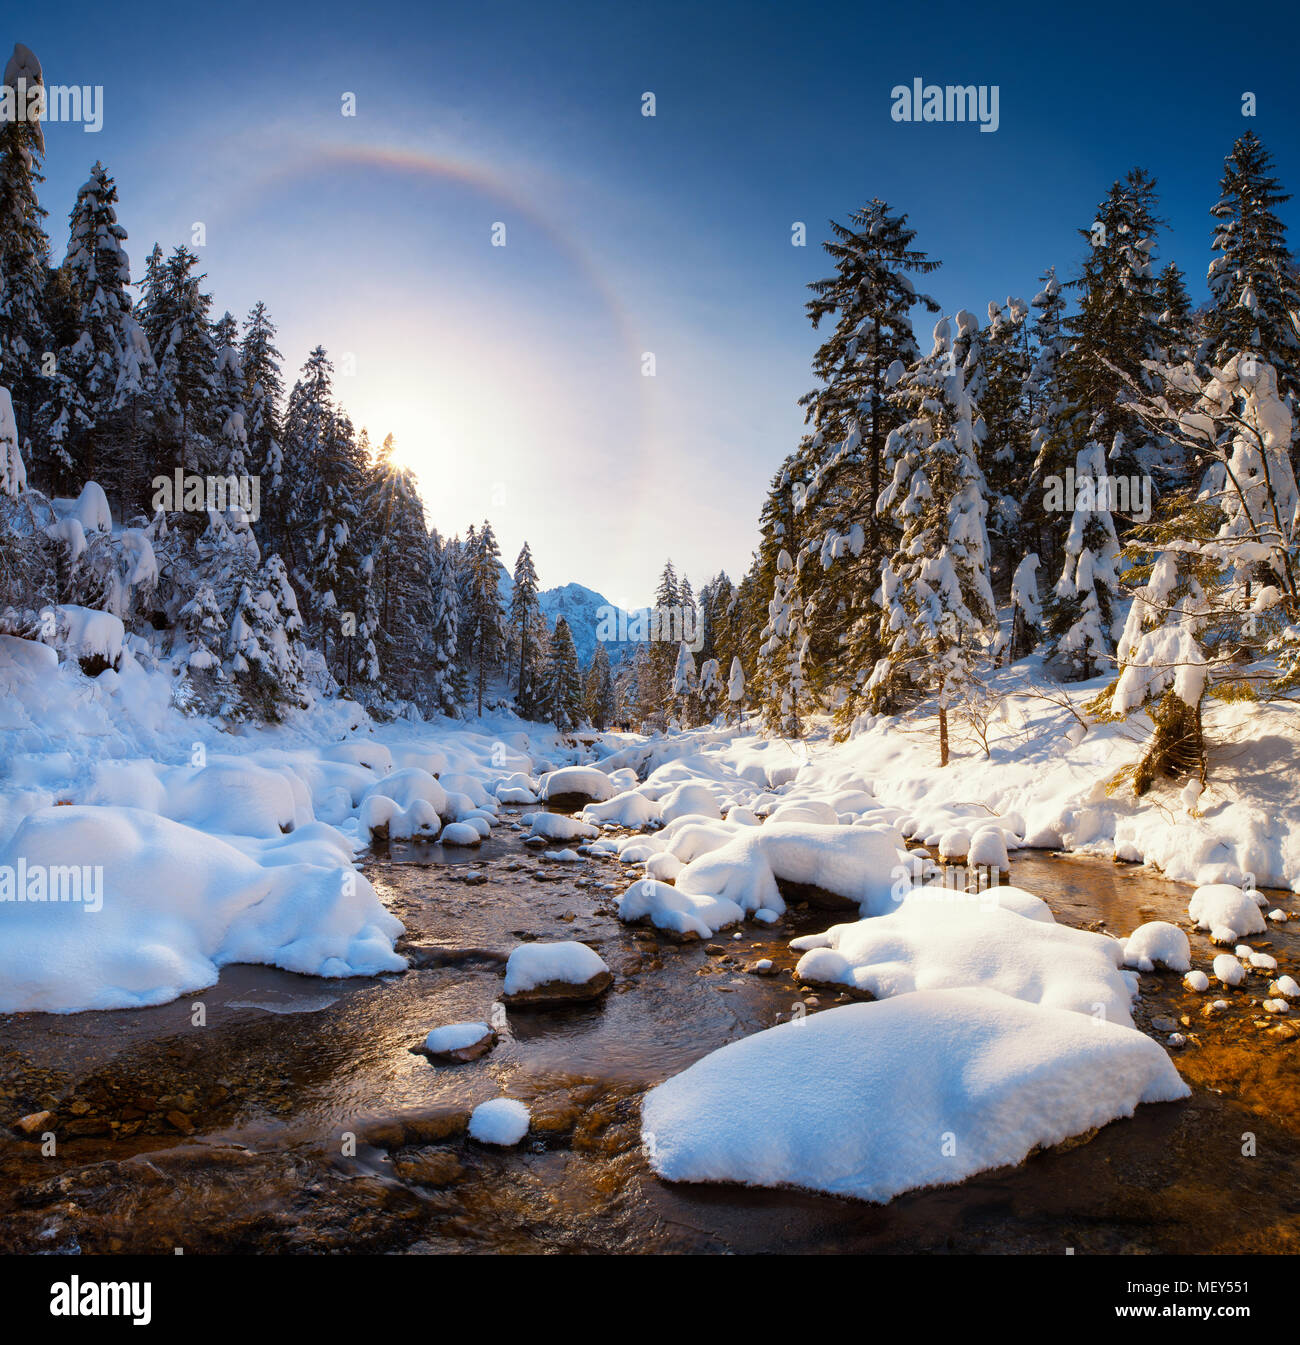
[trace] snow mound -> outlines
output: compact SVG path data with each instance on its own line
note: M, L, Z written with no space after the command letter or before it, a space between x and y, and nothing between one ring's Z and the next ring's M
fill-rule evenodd
M635 789L618 794L604 802L586 805L582 814L584 820L595 824L612 823L633 830L639 830L661 820L662 815L660 805Z
M1189 916L1195 921L1198 929L1223 932L1229 936L1222 942L1231 942L1244 935L1265 932L1266 925L1254 898L1238 887L1223 882L1199 887L1194 892L1188 907Z
M1151 921L1138 927L1124 944L1124 964L1143 972L1150 972L1158 965L1177 972L1188 972L1191 966L1189 941L1184 931L1169 922Z
M1132 1027L1130 1007L1135 988L1133 975L1120 971L1121 945L1107 936L1030 919L997 906L983 907L971 901L955 902L945 908L935 901L908 902L890 915L834 926L800 960L795 973L800 980L844 986L879 999L936 989L983 987L1026 1002L1104 1017L1108 1021Z
M216 982L220 967L237 962L271 965L299 973L335 977L406 970L406 962L392 948L403 927L381 904L364 876L339 864L339 850L324 843L323 831L341 842L339 834L323 827L309 835L247 844L261 847L262 864L228 842L135 808L72 806L42 809L27 816L0 852L0 872L85 866L82 901L0 901L0 1012L64 1012L161 1004ZM97 889L98 909L84 894Z
M705 940L720 930L743 920L745 914L737 904L727 899L689 894L650 877L632 885L616 900L620 920L631 924L648 919L656 928L680 935L693 934Z
M903 907L931 903L945 905L952 903L964 903L983 909L996 907L1035 921L1050 924L1056 923L1048 903L1024 889L1010 885L997 885L973 892L947 887L941 884L929 884L905 894L902 904Z
M566 841L578 839L595 839L599 834L598 828L590 824L564 814L539 812L532 815L530 835L552 841Z
M781 881L812 887L858 905L862 915L879 914L894 908L899 852L888 833L857 827L770 823L758 828L747 828L725 845L689 863L677 878L677 889L688 893L726 897L748 912L764 908L780 913L786 909L777 884Z
M479 845L483 838L478 828L468 822L455 822L447 824L442 830L439 839L441 844L459 847L470 847Z
M582 797L597 802L603 802L612 798L618 791L617 787L606 773L593 767L570 766L542 775L537 792L542 800L551 800L572 796Z
M643 1105L642 1132L651 1165L660 1176L673 1181L728 1181L763 1186L791 1185L879 1203L912 1189L960 1182L980 1171L1022 1161L1035 1147L1052 1145L1133 1112L1140 1103L1184 1099L1190 1091L1161 1047L1141 1033L1063 1010L1040 1007L984 989L922 991L884 1002L846 1006L761 1032L715 1051L650 1092Z
M530 1113L523 1103L513 1099L497 1098L480 1104L471 1113L468 1129L469 1136L478 1142L503 1147L511 1147L519 1143L527 1135L531 1122Z

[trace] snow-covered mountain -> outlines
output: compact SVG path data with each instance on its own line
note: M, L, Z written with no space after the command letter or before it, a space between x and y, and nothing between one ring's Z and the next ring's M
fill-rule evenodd
M627 629L627 618L603 595L578 583L571 583L538 592L539 607L552 628L557 617L563 615L570 626L580 662L584 667L591 662L597 641L597 631L603 620L614 629ZM606 651L613 665L632 652L631 642L606 641ZM499 591L504 604L508 606L513 590L512 577L502 565ZM614 613L614 620L610 620L609 613Z

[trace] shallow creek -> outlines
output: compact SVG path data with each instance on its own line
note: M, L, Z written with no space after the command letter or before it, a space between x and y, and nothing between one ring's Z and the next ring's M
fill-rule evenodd
M1142 1107L1135 1117L954 1187L912 1193L881 1207L798 1192L665 1185L650 1173L640 1149L638 1117L644 1091L714 1048L780 1021L801 997L788 940L836 921L825 912L795 908L779 925L723 932L710 944L681 945L617 922L612 898L639 875L608 859L548 863L503 827L476 854L399 846L368 859L365 869L381 898L404 922L416 968L402 976L336 982L248 966L227 967L216 986L159 1008L66 1016L0 1017L0 1251L461 1251L761 1252L870 1251L1300 1251L1300 1042L1259 1011L1268 977L1252 976L1239 990L1193 996L1173 973L1144 975L1135 1017L1145 1031L1157 1015L1178 1020L1191 1043L1174 1058L1195 1092L1188 1102ZM583 940L598 949L617 978L603 1004L542 1014L509 1013L497 1048L470 1064L438 1067L409 1051L433 1025L491 1015L509 950L531 938ZM1030 853L1013 858L1012 881L1046 898L1060 922L1125 934L1146 919L1184 920L1189 889L1132 866ZM473 1105L502 1093L528 1102L534 1127L519 1149L496 1151L467 1140L464 1123ZM1300 925L1293 921L1247 941L1298 975ZM49 1109L56 1154L7 1129L19 1116ZM1192 934L1194 965L1207 966L1212 946ZM760 956L776 964L774 977L745 971ZM1203 1006L1219 997L1231 1007L1206 1017ZM834 997L819 993L809 1011L833 1007ZM1289 913L1300 906L1286 894L1270 894Z

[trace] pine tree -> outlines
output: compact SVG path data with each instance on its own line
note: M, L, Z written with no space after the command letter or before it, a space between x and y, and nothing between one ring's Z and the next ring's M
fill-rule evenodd
M1009 296L1006 309L992 302L988 304L989 324L985 345L982 390L976 388L968 377L967 390L975 400L985 429L979 447L979 462L985 478L989 511L988 528L991 546L990 579L998 592L1008 583L1020 544L1024 465L1029 456L1030 430L1025 400L1029 369L1026 331L1029 308L1021 300Z
M737 724L741 721L745 697L745 682L743 668L738 656L732 658L728 681L728 699L734 710Z
M491 676L501 667L506 647L505 617L501 604L499 583L500 553L491 524L485 520L482 529L476 535L471 528L471 539L467 544L467 602L462 606L459 633L461 653L472 673L478 714L482 714L485 693Z
M1063 570L1052 594L1048 615L1049 650L1046 661L1066 680L1086 679L1106 671L1113 664L1118 600L1118 562L1120 551L1111 512L1112 497L1105 452L1099 443L1091 443L1078 453L1074 474L1075 497L1070 528L1065 540Z
M521 717L529 720L536 719L541 711L541 703L545 677L543 654L535 639L540 612L538 600L538 580L528 544L525 542L516 560L513 576L513 585L509 615L509 626L516 648L516 709Z
M443 544L435 529L429 536L430 579L432 612L429 632L430 664L425 674L427 683L426 701L434 712L453 718L459 717L458 658L458 599L451 544Z
M395 462L393 436L387 435L371 467L363 512L365 526L362 545L367 554L376 621L376 642L386 683L407 700L423 702L427 688L426 674L434 603L429 544L422 502L412 473Z
M212 426L215 433L209 466L214 475L244 477L248 472L248 443L246 427L246 410L244 402L245 380L240 358L237 323L227 311L213 329L213 340L216 347L215 376L213 391Z
M49 398L41 409L40 421L55 463L64 466L51 485L72 494L87 479L98 480L121 507L125 503L119 464L112 461L113 419L124 403L124 355L131 349L132 333L129 263L123 244L128 235L116 218L117 190L112 179L97 161L87 182L80 189L70 220L70 242L60 273L66 287L68 329L61 340L55 372L49 380Z
M591 665L587 673L584 696L585 717L597 730L604 732L614 721L616 710L614 689L611 668L605 644L598 641L594 651Z
M1069 462L1069 398L1064 379L1063 359L1070 342L1064 327L1065 300L1053 266L1041 278L1042 287L1031 303L1036 312L1033 324L1033 355L1027 376L1025 400L1029 417L1031 466L1028 489L1023 496L1020 533L1022 543L1053 565L1059 564L1060 515L1049 515L1043 506L1046 477L1062 477Z
M777 505L787 525L764 564L759 586L765 597L774 593L775 574L769 569L777 551L787 548L804 577L803 601L813 639L810 662L825 693L835 681L850 688L857 670L875 661L875 624L871 602L882 558L893 539L882 535L882 521L874 509L885 475L884 451L888 434L899 421L888 391L887 371L897 362L911 363L918 355L910 314L916 305L935 313L939 307L928 295L918 294L909 275L931 274L940 265L912 246L916 232L884 202L876 198L842 224L831 221L834 238L823 246L836 265L834 275L809 285L814 295L806 307L815 330L828 318L835 327L814 355L813 368L820 385L801 399L810 431L786 471L790 499ZM804 564L799 555L804 547L817 565Z
M671 691L678 721L683 728L691 727L691 706L696 690L697 676L694 658L687 643L684 639L679 646Z
M700 667L697 692L697 700L700 720L704 723L711 723L718 713L723 695L719 659L712 657L703 660Z
M1114 474L1129 476L1155 473L1164 467L1164 446L1147 438L1132 403L1155 383L1147 361L1161 361L1161 301L1153 269L1156 232L1163 222L1156 214L1155 180L1140 168L1131 170L1123 182L1115 182L1100 207L1092 227L1079 232L1091 245L1081 276L1070 284L1079 291L1079 312L1065 322L1073 340L1063 359L1063 372L1069 405L1069 444L1077 452L1094 442L1103 445Z
M1166 362L1175 365L1194 359L1197 349L1196 322L1182 272L1175 263L1169 262L1158 277L1158 291L1161 310L1160 314L1161 338L1166 355Z
M778 555L772 601L768 604L768 619L763 631L763 642L759 650L760 667L766 671L763 681L765 696L764 712L767 725L772 731L795 738L802 737L801 716L806 696L805 675L808 641L803 622L803 606L799 593L799 573L788 551L782 550Z
M263 303L258 300L245 319L240 350L240 362L244 377L245 423L249 468L261 476L261 512L256 529L261 540L279 552L284 549L287 518L284 499L283 458L280 436L280 404L284 393L280 367L283 357L274 344L276 330Z
M977 457L976 408L966 390L963 374L955 362L951 325L946 318L935 326L933 352L899 379L895 396L899 407L913 416L891 433L886 452L893 467L892 479L881 494L878 509L893 520L901 536L893 555L882 566L877 602L882 612L881 639L888 649L872 673L871 688L880 703L893 703L907 686L937 694L941 766L948 762L948 710L970 682L973 658L992 637L995 609L988 574L987 506Z
M1291 199L1271 173L1272 159L1253 131L1247 131L1235 144L1225 162L1220 198L1211 211L1217 222L1212 246L1216 254L1207 274L1213 303L1207 315L1203 361L1220 369L1235 356L1251 354L1273 367L1282 397L1300 397L1300 339L1295 316L1300 310L1300 295L1295 264L1287 247L1285 228L1275 210Z
M563 733L577 727L583 720L583 687L576 650L568 624L564 616L558 616L550 639L548 678L546 692L546 707L548 719Z
M40 120L16 116L0 121L0 383L9 389L13 400L20 446L32 435L36 412L47 398L42 376L42 356L52 351L52 340L45 322L42 302L48 270L48 242L42 224L45 214L37 199L36 185L43 180L40 169L45 147ZM18 42L5 68L3 84L14 98L44 82L39 62L29 49ZM45 458L34 464L34 476L46 482Z

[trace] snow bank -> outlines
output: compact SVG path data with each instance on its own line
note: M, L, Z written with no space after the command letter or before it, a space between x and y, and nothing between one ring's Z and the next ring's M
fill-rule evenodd
M984 989L923 991L883 1002L846 1006L773 1028L720 1048L647 1094L641 1128L652 1168L671 1181L729 1181L764 1186L791 1185L880 1203L911 1189L959 1182L980 1171L1022 1161L1035 1147L1052 1145L1133 1112L1139 1103L1178 1100L1190 1093L1162 1048L1142 1033L1063 1010L1040 1007Z
M639 923L647 920L657 928L679 935L694 935L702 939L710 938L717 931L742 921L745 914L737 904L727 899L690 894L650 877L634 883L616 901L620 920L629 923Z
M402 924L383 907L365 878L353 870L317 863L326 853L319 836L249 843L266 847L265 863L226 842L151 813L120 807L69 806L39 810L27 816L0 852L0 872L82 866L82 888L98 887L98 909L89 901L0 901L0 1012L43 1011L62 1012L159 1004L215 983L220 967L235 962L260 963L302 973L333 977L406 970L406 962L392 950Z
M973 901L958 901L945 906L936 901L908 901L891 914L833 927L823 935L794 941L794 946L807 948L795 971L802 981L845 986L878 999L935 989L983 987L1035 1004L1103 1017L1111 1022L1132 1026L1130 1006L1136 990L1135 977L1120 970L1122 947L1111 937L1023 917L999 906L983 906Z
M881 914L898 904L895 889L903 859L888 833L864 828L820 825L768 823L760 827L741 830L731 842L689 863L676 880L679 890L693 894L725 897L749 912L764 908L781 913L785 908L777 882L796 883L828 893L858 905L863 915Z

